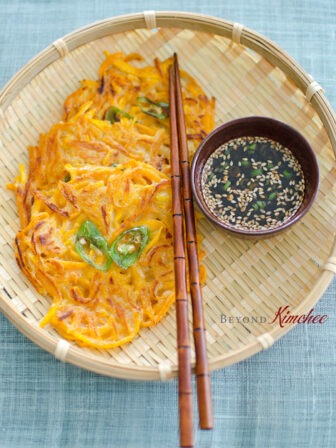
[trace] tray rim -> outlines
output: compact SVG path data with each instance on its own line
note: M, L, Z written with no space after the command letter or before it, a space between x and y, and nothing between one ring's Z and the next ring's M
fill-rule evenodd
M109 35L144 28L181 28L214 34L233 39L238 26L240 31L239 43L253 50L278 67L308 96L309 89L315 81L298 65L296 61L270 39L248 28L230 21L202 14L179 11L146 11L141 13L126 14L101 20L77 29L52 43L29 61L6 83L0 93L0 116L4 116L6 110L21 90L37 75L52 63L81 46ZM41 339L41 329L36 323L29 322L15 307L11 306L10 299L0 292L0 310L23 334L40 347L63 361L100 374L124 379L141 380L163 380L177 376L177 366L163 370L161 366L150 366L122 365L90 355L78 348L67 343L65 352L58 354L58 345L62 338L57 342L46 332ZM270 335L267 339L260 337L242 348L215 358L209 359L209 366L212 371L243 360L270 346L295 326L291 325L283 328L279 326L264 334ZM336 115L321 89L317 87L309 100L324 125L334 151L336 151ZM304 313L319 300L333 279L335 270L334 263L330 267L327 263L309 294L300 303L296 308L298 314ZM329 257L336 257L336 244L334 244Z

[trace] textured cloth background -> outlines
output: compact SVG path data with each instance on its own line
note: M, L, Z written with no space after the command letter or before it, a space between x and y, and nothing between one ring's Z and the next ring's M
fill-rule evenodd
M57 361L19 333L4 316L0 315L0 448L37 448L41 447L90 448L175 448L178 444L178 426L176 380L166 383L152 383L123 381L100 376ZM315 313L328 314L329 319L325 324L316 326L302 325L295 328L271 348L241 363L213 373L212 378L216 428L212 432L196 431L196 447L229 448L336 448L335 400L336 392L336 316L335 307L336 285L335 281L315 308ZM158 10L183 10L203 13L239 22L271 38L296 59L325 88L327 97L335 109L336 103L336 51L335 44L336 22L336 0L252 0L211 0L198 1L186 0L164 0L119 2L95 0L54 0L0 1L0 88L28 60L56 39L77 28L106 17L151 9Z

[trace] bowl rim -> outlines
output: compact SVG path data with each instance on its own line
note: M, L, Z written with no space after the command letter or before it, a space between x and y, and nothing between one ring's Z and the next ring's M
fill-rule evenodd
M199 208L206 217L216 225L233 235L248 237L253 237L272 236L287 229L299 221L309 210L312 206L318 192L320 176L318 163L316 155L308 140L294 127L280 120L270 117L258 115L252 115L234 119L219 125L208 134L199 145L192 159L190 174L193 195ZM230 128L243 124L243 123L258 124L266 123L270 126L275 126L280 127L300 140L307 150L307 156L311 160L314 173L313 180L314 178L313 188L308 201L303 208L290 217L280 225L269 229L253 230L248 230L237 228L222 221L218 218L205 206L205 202L201 199L202 195L202 190L196 181L197 173L200 161L204 159L207 160L210 156L218 147L213 150L207 158L203 157L203 152L209 142L217 135ZM274 138L274 140L282 144L281 139ZM250 133L246 133L246 136L258 136ZM231 138L223 141L223 144L231 140ZM203 170L205 161L200 168Z

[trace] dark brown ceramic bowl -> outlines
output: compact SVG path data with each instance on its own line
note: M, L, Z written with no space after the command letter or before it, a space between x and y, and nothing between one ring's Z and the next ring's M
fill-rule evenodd
M312 204L317 193L319 180L319 173L318 166L315 154L308 142L298 131L286 124L271 118L254 116L234 120L218 127L207 136L200 145L194 156L191 169L191 179L194 196L201 211L213 222L223 229L232 233L238 236L249 237L270 236L286 229L298 221L308 211ZM266 137L278 142L289 149L297 159L301 165L304 174L305 182L304 198L300 207L294 215L284 222L275 227L269 229L255 230L242 230L220 220L209 210L203 197L201 183L202 172L205 163L212 153L219 147L230 140L245 136Z

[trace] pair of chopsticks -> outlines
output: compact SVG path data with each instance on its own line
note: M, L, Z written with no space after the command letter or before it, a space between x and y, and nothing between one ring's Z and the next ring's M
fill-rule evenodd
M193 323L193 331L196 359L196 380L200 429L209 429L213 428L213 416L210 381L207 357L205 328L203 312L203 303L199 272L199 263L197 246L195 221L190 178L190 171L183 105L181 83L177 55L174 53L174 61L169 70L169 88L171 155L173 206L174 256L176 307L178 358L179 373L178 378L180 430L180 447L193 447L193 419L191 365L190 358L190 341L188 317L188 298L186 274L186 264L185 247L187 247L190 292L192 305Z

